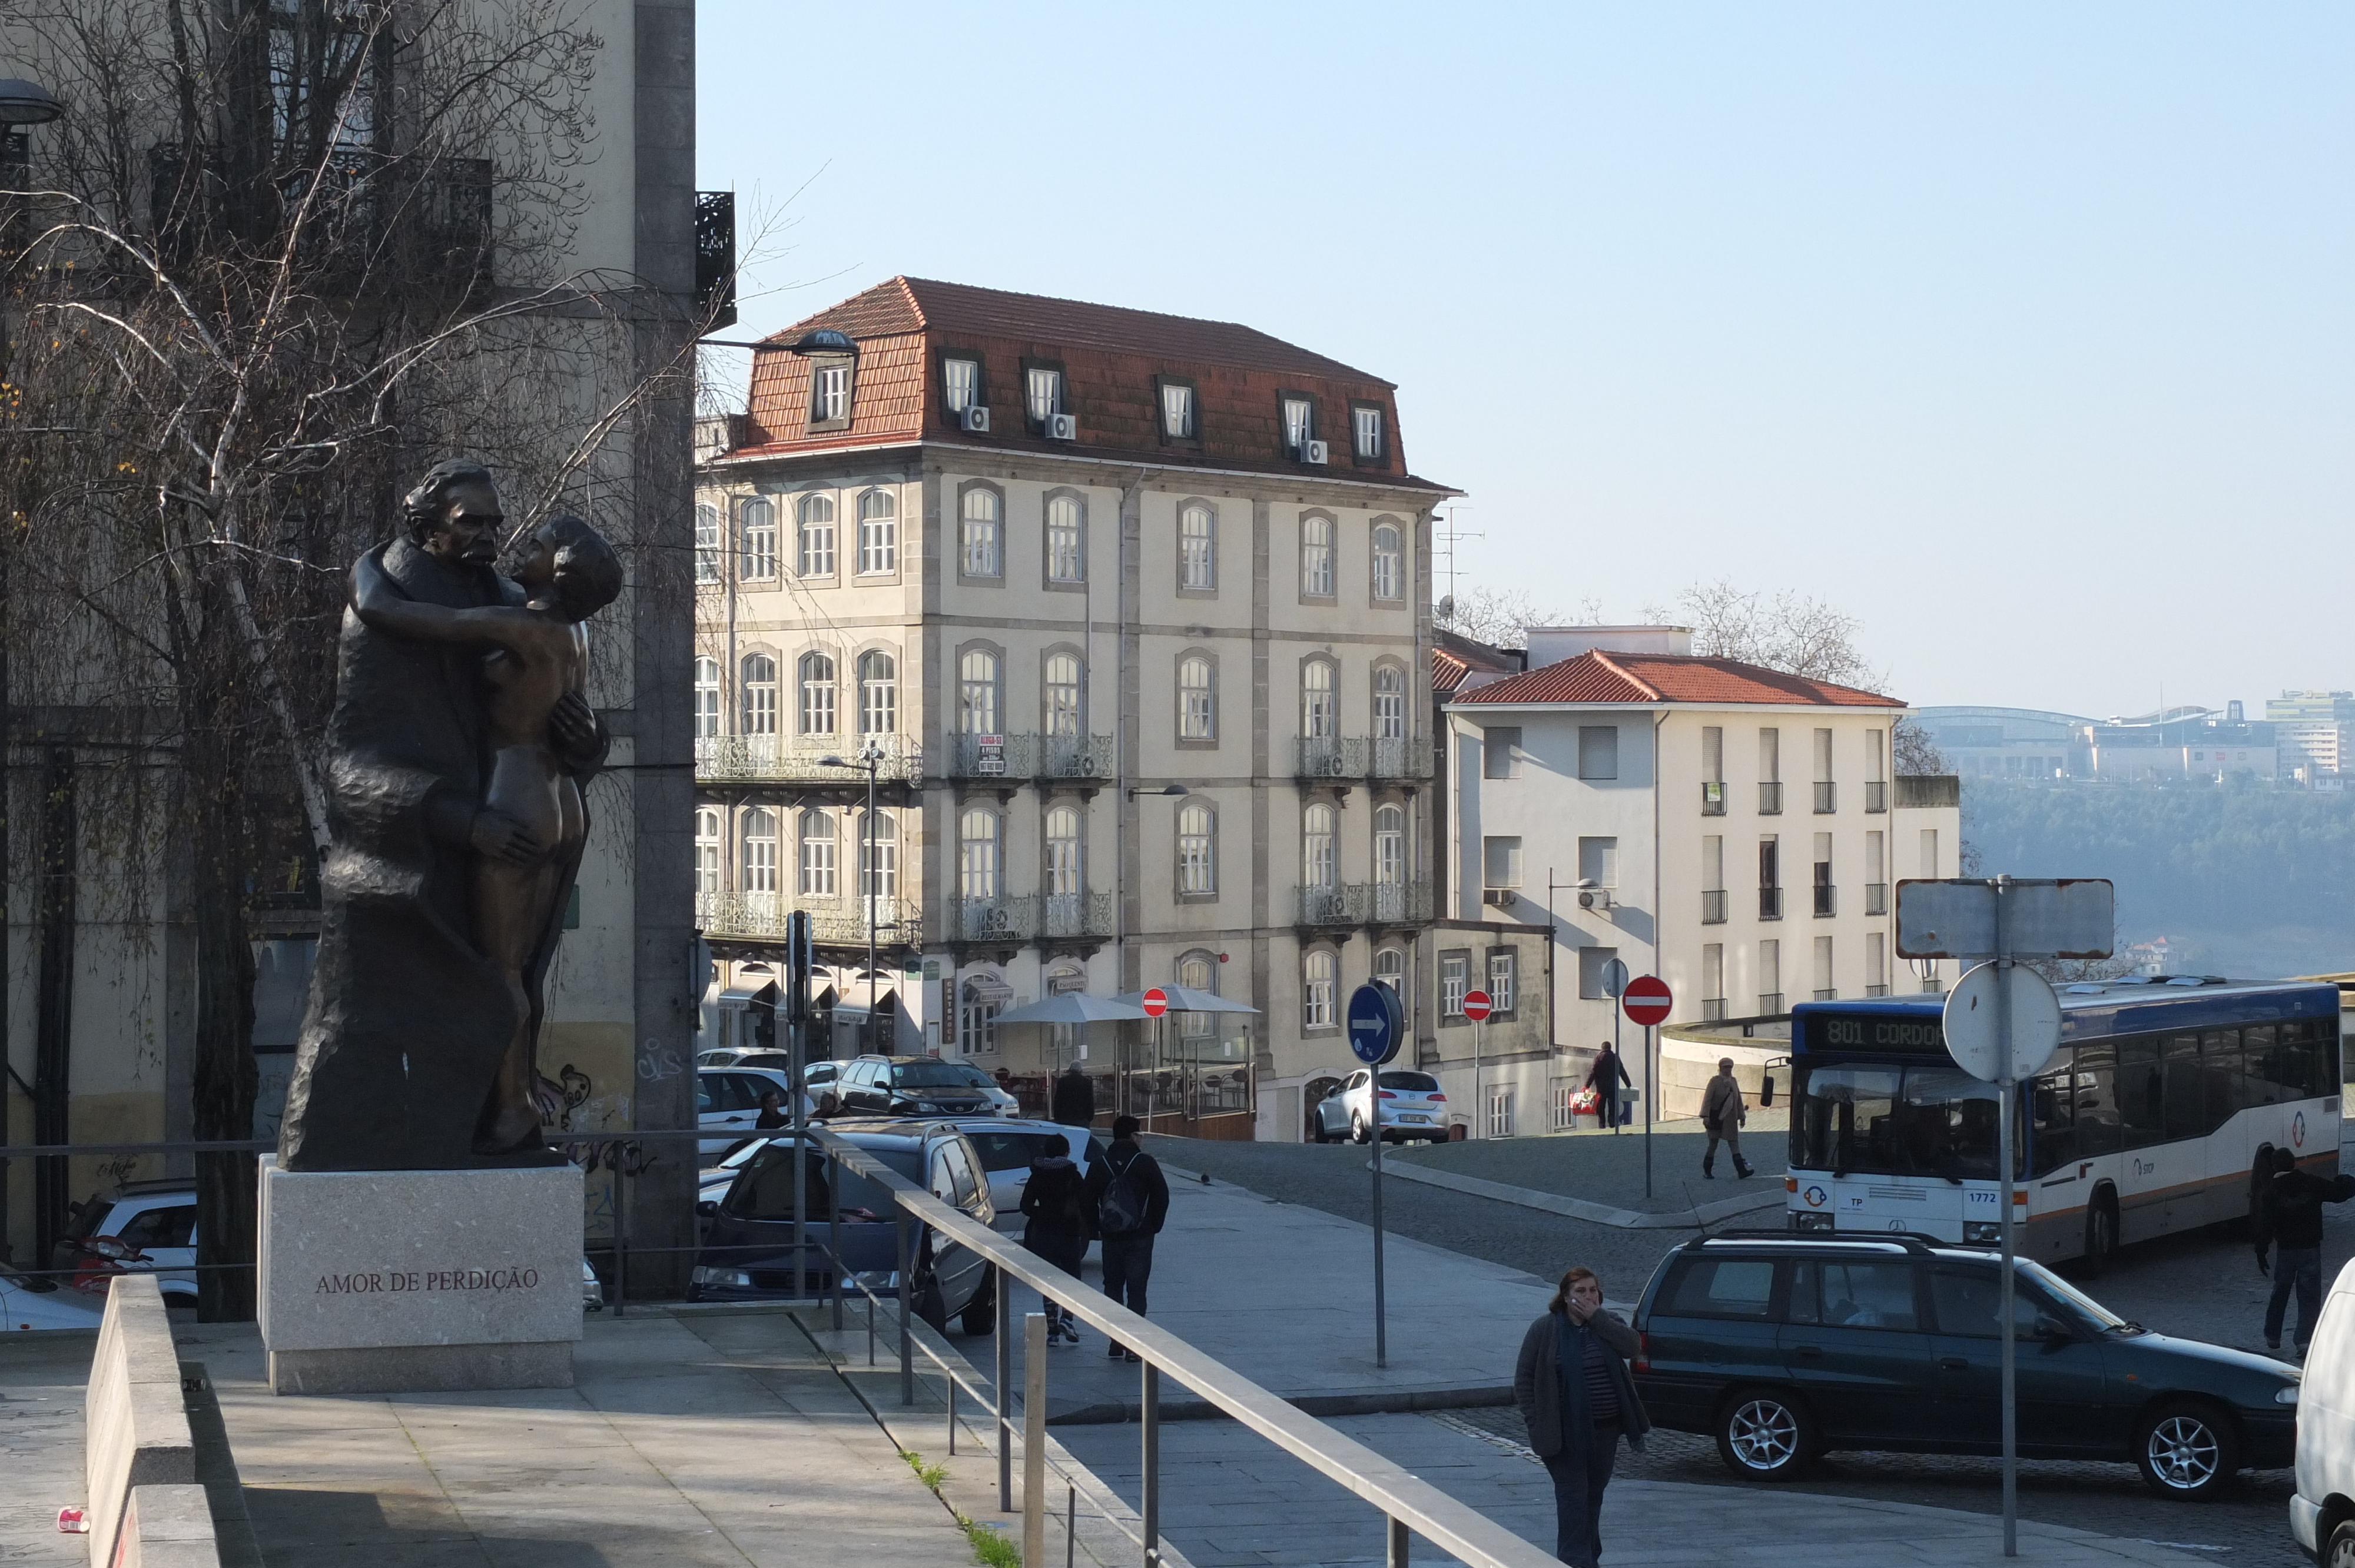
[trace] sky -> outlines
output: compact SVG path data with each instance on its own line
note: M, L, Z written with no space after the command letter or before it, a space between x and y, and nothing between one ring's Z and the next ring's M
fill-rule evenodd
M759 229L734 336L757 336L899 273L1245 323L1397 383L1401 442L1413 471L1459 489L1456 584L1527 589L1543 609L1630 620L1701 580L1815 597L1857 618L1863 652L1902 698L2114 714L2355 684L2342 583L2355 467L2355 8L2340 4L1861 4L1234 5L1021 7L704 0L698 9L699 185L738 191L740 242ZM710 367L741 382L745 355Z

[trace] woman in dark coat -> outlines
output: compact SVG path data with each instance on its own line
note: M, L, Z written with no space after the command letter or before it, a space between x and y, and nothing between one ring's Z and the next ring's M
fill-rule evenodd
M1559 1560L1583 1568L1599 1568L1599 1519L1622 1435L1638 1450L1651 1424L1636 1395L1626 1361L1638 1351L1638 1337L1625 1323L1604 1308L1599 1277L1583 1266L1567 1270L1547 1311L1528 1330L1517 1361L1514 1393L1529 1430L1529 1444L1552 1478L1557 1501Z
M1046 1151L1034 1159L1019 1205L1027 1220L1023 1243L1028 1250L1078 1278L1092 1233L1085 1185L1076 1162L1070 1158L1071 1141L1066 1135L1048 1135L1041 1142ZM1077 1344L1081 1338L1078 1326L1067 1308L1050 1299L1044 1301L1049 1345Z

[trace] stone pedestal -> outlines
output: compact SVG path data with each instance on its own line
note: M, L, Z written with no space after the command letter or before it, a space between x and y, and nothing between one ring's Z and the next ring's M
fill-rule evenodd
M507 1171L286 1172L264 1158L260 1188L259 1314L272 1387L278 1393L348 1393L571 1386L571 1347L581 1336L582 1172L573 1166Z

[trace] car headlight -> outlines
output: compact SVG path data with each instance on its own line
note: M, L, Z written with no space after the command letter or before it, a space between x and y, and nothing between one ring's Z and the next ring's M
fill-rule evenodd
M1966 1243L1999 1244L2001 1239L2001 1225L1999 1221L1987 1222L1966 1222L1963 1226L1963 1239Z
M2298 1384L2291 1384L2277 1390L2274 1397L2274 1404L2293 1406L2298 1404L2299 1390Z
M896 1270L858 1272L846 1277L840 1287L846 1291L864 1289L880 1296L896 1294L898 1287L898 1274Z
M1792 1225L1795 1230L1806 1232L1830 1231L1835 1228L1834 1215L1828 1213L1802 1212L1792 1214Z
M742 1270L698 1266L692 1270L691 1282L697 1285L728 1287L751 1287L752 1282L750 1274Z

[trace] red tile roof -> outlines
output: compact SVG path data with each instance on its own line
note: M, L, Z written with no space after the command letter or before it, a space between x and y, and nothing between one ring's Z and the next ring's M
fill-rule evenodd
M1454 694L1472 673L1516 674L1524 668L1527 654L1520 651L1497 648L1435 626L1433 632L1432 683L1434 694Z
M1458 703L1518 705L1572 703L1645 705L1657 703L1794 705L1837 706L1903 707L1902 700L1853 688L1808 679L1724 658L1611 652L1597 650L1468 692L1454 699Z

